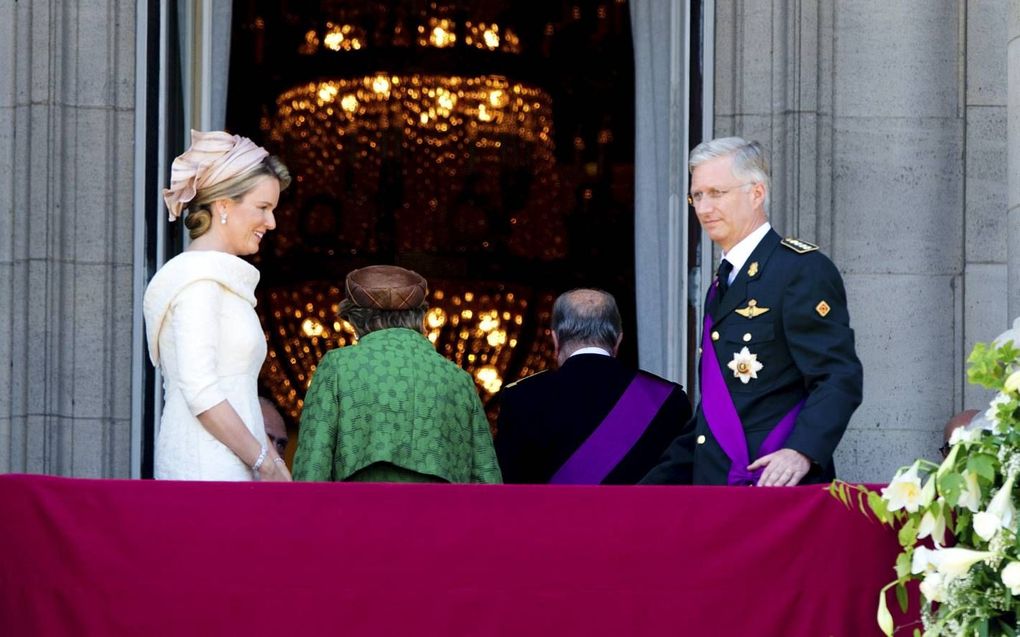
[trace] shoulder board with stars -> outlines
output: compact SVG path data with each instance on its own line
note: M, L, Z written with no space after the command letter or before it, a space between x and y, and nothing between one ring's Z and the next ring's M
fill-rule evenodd
M513 387L517 385L522 382L526 381L539 375L549 370L544 369L519 379L504 386L503 389L508 389Z
M796 238L788 237L781 240L781 245L790 249L799 254L803 254L814 251L819 249L819 246Z

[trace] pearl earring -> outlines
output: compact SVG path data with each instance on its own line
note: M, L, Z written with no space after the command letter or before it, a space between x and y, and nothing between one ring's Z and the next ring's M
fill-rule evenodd
M221 213L220 220L221 218L221 224L225 225L227 222L227 217L226 213Z

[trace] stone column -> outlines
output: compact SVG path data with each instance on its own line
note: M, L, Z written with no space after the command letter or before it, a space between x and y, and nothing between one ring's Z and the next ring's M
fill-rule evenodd
M749 0L744 2L716 2L716 81L715 136L736 135L762 142L770 152L773 166L771 220L780 232L831 247L831 195L833 2Z
M796 0L747 0L737 3L717 3L716 135L735 134L760 140L771 148L773 167L773 222L781 232L819 243L844 274L859 353L865 368L865 397L837 453L836 464L844 479L875 481L887 479L895 468L914 457L936 454L943 421L952 413L958 392L959 327L963 223L963 31L966 13L961 3L908 0L892 3L876 0L824 3Z
M1012 243L1007 240L1007 166L1008 162L1007 121L1007 48L1009 37L1006 17L1014 0L969 0L967 4L966 71L965 113L966 124L964 244L964 268L961 307L963 341L957 368L957 383L962 389L962 399L954 409L977 408L986 405L992 396L990 392L966 382L966 358L976 342L990 340L1008 325L1007 262Z
M854 468L846 477L876 481L889 479L896 468L918 457L936 457L943 425L955 409L960 386L959 337L963 260L963 70L963 18L960 3L913 1L890 3L875 1L836 4L833 97L833 221L834 256L844 272L865 379L864 400L840 449L840 459Z
M132 282L135 3L111 0L82 3L25 0L0 3L0 472L27 472L82 476L128 477L130 473Z
M1007 216L1008 258L1008 314L1011 320L1020 315L1020 145L1020 84L1020 0L1009 0L1008 14L1007 83L1008 154L1007 199L1008 203Z

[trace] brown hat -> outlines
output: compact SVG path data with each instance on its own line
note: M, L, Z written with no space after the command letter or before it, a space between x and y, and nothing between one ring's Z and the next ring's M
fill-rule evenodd
M375 265L354 270L346 276L346 298L343 304L383 310L405 310L421 308L425 302L427 293L427 281L415 272L397 266L387 265Z

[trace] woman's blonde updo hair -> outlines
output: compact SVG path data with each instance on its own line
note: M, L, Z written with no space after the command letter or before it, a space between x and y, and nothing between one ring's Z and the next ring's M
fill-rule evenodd
M273 155L269 155L249 171L197 191L194 198L187 204L187 214L184 222L189 231L192 241L205 234L211 226L213 217L211 206L213 202L224 199L238 201L255 188L263 177L274 177L279 181L281 191L287 188L291 182L290 173L281 160Z

